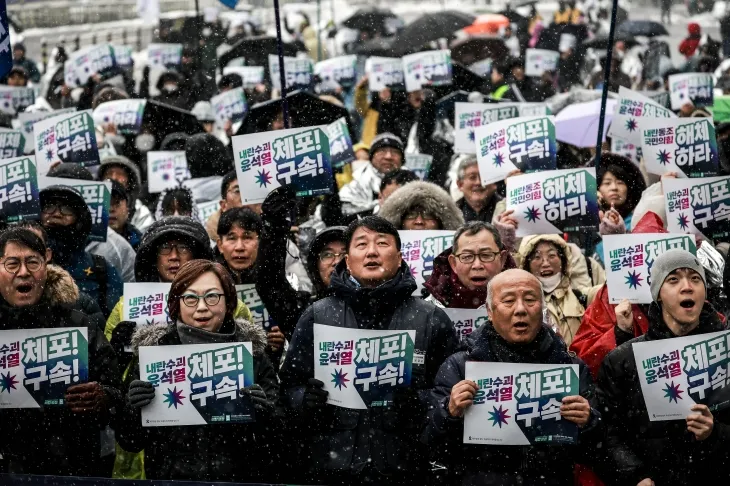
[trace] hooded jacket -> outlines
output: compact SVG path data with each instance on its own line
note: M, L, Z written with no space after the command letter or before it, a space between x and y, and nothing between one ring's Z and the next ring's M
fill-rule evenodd
M694 56L701 41L701 26L697 23L693 22L688 24L688 37L682 40L678 48L679 52L687 58Z
M727 469L719 466L728 463L727 443L730 438L730 413L727 409L713 412L714 426L711 435L703 441L697 441L684 420L660 421L650 421L641 389L632 345L636 343L649 342L676 337L663 321L660 304L653 303L648 311L649 328L646 334L622 344L607 355L599 371L597 382L597 397L607 431L605 450L607 465L604 479L609 480L608 484L633 485L646 478L651 478L657 485L670 484L678 486L704 484L727 484L729 478ZM726 330L712 306L705 303L698 326L688 335L693 336Z
M367 163L353 172L353 180L343 187L339 192L339 198L342 204L342 215L348 216L373 210L377 204L380 187L383 175L378 172L371 163Z
M268 446L267 437L279 427L276 417L257 414L256 422L249 424L155 427L142 427L141 410L127 410L123 421L117 431L117 438L121 446L128 451L145 451L144 467L147 479L249 482L261 480L275 453ZM224 324L221 332L230 333L230 342L252 342L254 370L254 383L262 387L269 400L277 401L279 389L276 375L271 363L265 354L266 336L262 328L246 320L237 319ZM175 324L156 324L139 328L132 337L132 345L136 356L141 346L163 346L183 344ZM134 366L129 381L139 378L138 366Z
M129 192L133 200L133 206L130 210L130 224L136 227L140 232L144 233L154 220L153 216L149 210L138 198L140 195L142 187L142 178L138 167L131 160L124 156L117 155L109 156L103 158L99 167L99 174L103 175L106 169L113 167L117 167L121 168L127 173Z
M486 323L466 341L467 349L450 356L441 366L429 397L430 402L428 423L422 438L436 454L434 458L445 464L449 472L448 484L510 486L560 486L573 484L573 467L578 462L592 462L593 458L589 452L600 437L600 417L594 406L594 387L588 370L583 362L569 354L560 338L544 324L532 343L522 346L509 344L498 334L491 323ZM465 365L467 361L512 363L579 364L579 394L591 402L592 407L590 421L580 430L579 445L484 446L463 444L464 420L449 416L448 403L453 386L465 379Z
M379 215L389 221L399 229L403 229L403 218L408 211L417 206L436 217L440 224L440 229L449 230L456 230L465 223L462 213L446 191L432 183L419 181L415 181L402 186L390 195L380 209Z
M48 264L45 288L40 301L34 305L22 308L12 307L0 296L0 330L78 327L87 328L89 382L98 382L103 386L109 401L109 408L103 414L89 413L77 414L64 407L48 407L37 409L5 409L0 416L0 426L3 431L0 440L0 449L5 465L4 471L27 474L70 476L93 476L99 474L100 430L110 421L108 412L113 406L120 410L123 403L116 356L100 330L80 311L74 310L79 294L78 288L69 274L58 266Z

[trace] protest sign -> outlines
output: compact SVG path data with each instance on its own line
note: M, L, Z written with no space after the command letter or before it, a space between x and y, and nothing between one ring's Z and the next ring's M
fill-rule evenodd
M57 162L77 163L87 167L101 164L100 163L95 132L95 126L91 114L91 109L79 112L74 112L57 116L37 122L34 126L34 133L36 160L39 174L46 174L52 165Z
M580 168L541 172L516 176L506 179L507 209L515 210L513 216L519 223L516 235L520 237L532 235L570 232L595 231L599 225L595 168Z
M525 52L525 76L531 76L538 77L542 76L545 71L557 71L558 61L560 57L560 53L556 51L541 49L534 49L528 48Z
M220 129L224 129L227 121L234 123L240 121L244 118L248 111L248 106L246 97L243 87L238 87L227 91L213 97L210 101L215 117L216 123Z
M314 73L319 76L320 80L324 82L334 82L345 88L349 88L355 85L357 81L356 76L357 55L348 55L346 56L341 56L321 61L315 64L314 69Z
M456 102L454 106L454 152L459 153L476 154L477 149L475 131L479 127L499 121L521 117L548 115L547 105L540 103L468 103Z
M688 415L692 414L691 407L696 404L706 404L712 412L727 408L730 403L730 390L727 386L730 343L730 332L723 331L696 335L632 343L634 356L642 392L650 421L685 420Z
M330 146L330 157L331 165L333 169L341 167L355 160L355 156L353 146L346 119L343 117L327 126L327 130Z
M112 50L115 64L120 67L124 68L128 68L132 67L134 63L133 56L134 51L132 47L127 45L111 45Z
M25 153L25 138L20 131L0 128L0 159L19 157Z
M91 77L98 74L102 75L110 71L115 66L114 57L114 52L111 46L107 44L100 44L83 47L77 51L71 52L68 59L64 64L64 82L68 87L73 88L81 87L85 86Z
M124 283L123 290L123 316L122 320L134 322L139 325L148 325L156 323L164 323L168 322L168 317L167 299L171 285L170 283Z
M246 63L246 58L244 57L237 57L235 58L230 60L226 66L226 68L229 67L244 67Z
M55 117L61 115L76 112L75 108L66 108L49 112L23 112L18 114L17 118L14 119L12 124L14 129L19 130L27 141L34 141L34 124L40 121ZM26 143L25 149L25 153L30 153L34 151L34 143Z
M87 382L89 378L88 373L88 353L87 328L66 327L66 328L7 330L0 331L0 408L25 408L64 407L66 389L70 386Z
M696 247L693 238L684 234L648 233L634 234L610 235L603 236L603 248L609 298L609 303L616 304L626 299L633 303L648 304L653 302L650 289L651 281L651 268L655 260L666 251L674 249L681 249L696 254Z
M217 212L220 208L220 201L216 200L197 204L198 214L204 225L210 217Z
M670 93L667 91L643 91L638 93L639 94L653 101L661 106L661 107L669 109L671 104L670 99Z
M242 200L243 204L252 204L262 202L273 189L282 185L293 185L299 196L314 196L331 193L332 169L330 163L330 148L326 125L321 126L297 128L236 136L232 138L232 143Z
M512 171L519 170L526 173L550 170L556 169L556 146L554 117L550 116L524 117L509 119L478 127L475 130L477 157L482 185L491 184L505 179Z
M57 178L53 177L39 176L38 179L39 191L53 185L61 185L71 187L78 191L84 199L88 207L91 214L92 226L88 240L102 242L106 241L109 216L109 211L111 199L111 181L105 181L100 182L75 179Z
M239 300L246 304L251 313L253 319L252 322L260 326L268 332L271 328L276 325L270 317L268 312L263 303L256 289L255 284L244 284L242 285L236 285L236 290Z
M430 276L433 270L434 259L440 254L453 245L453 241L454 231L446 230L400 230L399 233L401 240L401 248L403 259L408 265L416 281L418 287L413 295L420 295L423 284Z
M366 60L365 70L368 77L369 90L378 92L384 89L393 87L403 85L404 81L404 73L402 60L399 58L371 57Z
M370 407L385 407L393 405L393 396L395 389L408 387L411 383L415 335L415 330L366 330L328 326L315 323L313 331L315 352L314 361L314 377L324 382L324 389L328 392L327 403L340 407L354 409L366 409Z
M313 66L311 58L284 57L285 70L286 90L309 89L312 80ZM279 58L275 55L269 55L269 66L272 89L281 90L279 67Z
M225 67L223 69L223 75L231 74L235 74L241 77L243 81L243 87L246 89L252 89L257 85L264 83L264 67L260 66L234 66L230 63Z
M177 187L181 185L183 181L190 179L190 173L187 166L186 155L184 151L149 151L147 157L148 192L152 193L159 193L165 190Z
M32 156L24 156L0 160L0 222L11 223L29 219L40 219L40 207L38 181L35 163Z
M668 230L673 233L682 233L701 234L710 239L722 239L730 236L730 176L693 179L681 179L667 178L662 181L665 198L665 204Z
M452 321L457 332L458 337L462 341L489 320L484 306L477 309L447 308L443 309Z
M713 75L710 73L699 73L698 72L669 75L668 82L670 88L671 110L680 110L686 103L691 102L695 108L708 107L713 106L714 100L714 86Z
M439 50L420 52L402 57L405 87L407 92L413 92L429 86L442 86L452 84L452 66L450 50Z
M625 157L632 161L635 165L640 166L642 157L642 152L640 143L637 145L617 137L611 138L611 152Z
M101 126L112 124L115 128L118 135L135 135L139 133L142 124L144 112L146 105L146 100L142 99L126 99L106 102L99 105L92 113L92 117L96 125Z
M150 67L167 68L175 67L181 65L183 46L182 44L168 43L153 43L148 45L147 51L148 59L147 63Z
M630 142L635 145L640 145L642 140L642 130L644 118L677 118L674 113L640 94L624 87L620 87L619 94L620 98L616 106L611 124L608 132L608 136Z
M411 171L415 174L422 180L424 180L428 174L433 160L433 156L428 154L405 154L405 168Z
M139 347L139 365L140 379L151 383L155 388L155 397L151 404L142 408L142 425L146 427L219 424L226 423L246 423L254 421L253 405L248 397L239 390L254 384L252 345L249 341L228 343Z
M560 409L563 397L579 395L579 365L555 365L466 361L464 378L474 381L478 388L473 403L465 412L463 442L467 444L510 445L527 445L544 443L563 444L576 444L578 436L578 425L562 418Z
M33 87L24 87L0 86L0 113L11 115L15 115L35 103L35 93Z
M646 169L649 173L661 175L670 172L676 172L679 177L704 177L717 175L719 170L719 159L714 127L710 118L642 118L640 127L642 150Z

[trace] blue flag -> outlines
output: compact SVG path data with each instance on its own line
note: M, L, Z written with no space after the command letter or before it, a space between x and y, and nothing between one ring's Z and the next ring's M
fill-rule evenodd
M238 0L219 0L222 4L234 10L238 2Z
M7 11L6 0L0 0L0 77L6 76L10 71L13 65L12 51L11 48Z

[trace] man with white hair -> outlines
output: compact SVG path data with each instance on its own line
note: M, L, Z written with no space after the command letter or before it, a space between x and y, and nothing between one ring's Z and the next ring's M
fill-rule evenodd
M497 204L502 198L497 192L496 184L482 185L476 156L469 156L460 162L457 173L457 187L463 193L463 198L457 201L457 205L462 212L465 222L478 221L487 222L491 222Z

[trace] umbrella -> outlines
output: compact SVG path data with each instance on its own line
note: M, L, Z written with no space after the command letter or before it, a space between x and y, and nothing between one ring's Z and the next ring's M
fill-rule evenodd
M582 43L582 47L587 48L599 49L606 50L608 47L608 35L599 35L592 39ZM618 42L621 41L625 43L627 48L633 47L639 44L633 35L621 32L616 32L614 42Z
M484 59L490 58L495 62L499 62L509 56L509 50L505 45L503 39L498 37L471 37L451 43L451 56L453 61L468 65Z
M248 66L268 66L268 56L278 54L276 37L263 36L244 38L232 46L232 48L219 57L219 65L221 69L227 65L232 60L239 57L244 57ZM297 52L307 50L304 46L297 42L293 43L283 43L282 46L284 56L295 56Z
M565 93L559 93L546 100L546 103L552 114L556 115L558 114L567 107L573 104L578 104L600 99L602 94L600 90L579 89L575 89ZM618 94L609 91L608 94L609 98L614 99L618 99Z
M484 14L477 17L473 24L463 29L466 34L471 35L496 34L500 32L500 30L510 25L510 19L503 15L499 14Z
M342 117L346 118L351 134L354 133L347 109L319 98L307 92L298 90L287 94L288 106L293 128L330 124ZM276 99L255 105L251 108L236 135L255 133L270 130L269 125L281 112L281 99Z
M643 36L647 37L662 36L670 35L664 26L664 25L654 21L642 20L627 20L619 25L617 32L629 34L635 36Z
M192 135L203 131L202 126L194 115L190 112L153 100L147 100L142 119L142 128L146 127L155 135L157 140L160 141L166 136L171 133L182 132Z
M540 1L538 0L509 0L508 5L512 8L518 8L524 6L532 5L536 4Z
M484 78L478 75L462 65L458 63L452 63L452 85L438 86L430 88L436 93L438 98L442 98L455 91L461 90L468 92L478 91L484 93L489 93L488 81Z
M574 36L578 44L580 44L588 38L588 31L587 26L583 25L561 24L551 24L543 30L537 43L536 48L541 49L559 51L560 41L562 34L570 34Z
M387 21L392 18L397 19L398 17L389 9L383 9L375 7L368 7L359 9L341 24L345 27L356 30L376 32L386 32L385 26Z
M561 142L573 145L580 148L591 147L595 146L597 138L600 115L601 100L595 100L589 102L571 105L562 110L555 118L555 123L556 139ZM609 128L617 101L612 99L608 99L606 107L603 139L605 142L606 134Z
M474 22L475 17L470 14L449 10L431 14L426 14L418 18L410 24L405 27L395 38L393 45L398 51L398 57L418 51L426 43L443 38L447 38L451 37L453 33L470 25Z
M375 38L357 45L354 51L355 54L363 56L398 57L394 51L393 37L389 38Z

